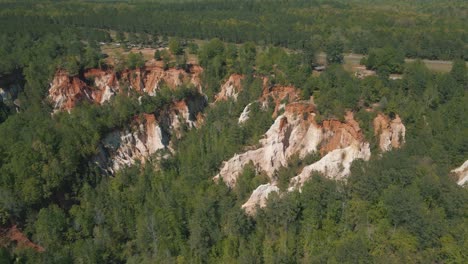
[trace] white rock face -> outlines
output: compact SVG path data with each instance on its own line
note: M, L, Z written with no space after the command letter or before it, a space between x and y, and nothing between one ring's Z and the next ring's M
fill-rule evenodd
M227 99L231 98L235 100L237 100L238 95L242 88L241 84L244 77L243 75L236 74L232 74L228 79L225 84L222 85L220 91L215 97L215 101L227 100Z
M401 118L397 115L392 121L387 117L381 114L379 114L374 120L374 131L375 135L379 135L379 145L380 149L384 152L389 151L393 149L398 148L405 143L405 139L406 129L402 122Z
M297 176L291 179L289 191L293 191L297 187L301 187L310 177L313 171L319 172L328 177L336 179L342 179L349 175L352 162L357 159L362 159L367 161L371 155L370 149L368 143L362 143L358 145L356 144L347 147L334 150L330 152L318 161L303 168L302 172Z
M468 184L468 160L467 160L459 167L451 171L453 173L458 176L458 179L457 184L463 186L466 184Z
M249 150L240 154L236 154L222 165L219 173L213 179L217 181L222 180L228 187L234 187L239 176L246 165L252 162L258 171L264 171L270 178L270 184L260 186L256 189L247 203L243 206L249 214L265 199L272 190L277 191L275 173L280 167L287 166L290 158L294 155L298 155L302 159L308 154L316 152L323 156L320 160L303 168L300 174L290 180L289 191L301 188L304 183L309 179L314 170L328 177L335 179L342 179L349 175L352 162L357 159L369 160L371 155L369 143L364 141L364 137L358 123L351 112L346 113L345 122L332 119L323 121L321 125L315 123L314 105L312 101L308 102L294 102L284 105L285 112L276 118L274 123L265 134L263 139L259 141L260 145L257 149ZM376 136L380 139L379 143L384 151L400 147L404 142L405 128L398 117L391 121L387 116L380 115L379 119L373 123L377 126ZM242 116L249 111L247 106ZM279 110L279 104L274 108Z
M128 130L120 131L115 131L107 135L102 142L100 150L95 160L99 167L112 174L121 169L134 164L138 160L143 163L160 150L166 149L172 152L171 137L180 137L182 128L185 124L188 128L192 128L196 126L197 120L192 120L191 115L197 114L204 106L204 99L191 98L194 100L184 100L175 102L161 110L158 116L158 121L154 114L146 114L136 117Z
M115 94L115 92L111 87L107 86L106 87L103 94L101 99L100 104L104 104L103 103L110 100Z
M310 123L308 119L304 119L304 116L309 116L313 113L305 112L300 114L292 111L288 111L276 118L274 123L266 133L264 139L260 140L261 147L255 150L248 151L239 155L237 154L229 160L223 164L219 174L214 177L215 181L221 179L230 187L234 187L236 183L237 178L245 166L251 162L255 165L258 170L265 171L268 176L272 177L275 171L281 167L287 165L287 160L293 155L297 153L303 156L311 152L316 151L320 136L320 129L314 124Z
M315 114L311 111L313 109L309 103L292 103L287 106L284 114L277 117L274 123L266 133L264 137L260 142L260 148L235 155L231 159L224 163L218 175L215 176L215 180L221 179L230 187L234 187L236 183L237 178L245 166L251 162L256 166L257 170L265 172L270 178L271 182L275 180L273 177L276 170L283 166L287 166L289 158L298 153L300 158L304 158L306 155L320 150L324 154L338 149L344 149L339 152L334 152L328 156L325 156L321 162L310 168L320 171L324 171L326 167L331 172L330 177L336 178L337 177L341 178L349 173L349 166L354 159L359 158L369 159L370 155L369 144L361 145L362 141L362 135L357 122L353 119L352 114L347 115L347 123L342 123L336 120L325 121L323 127L316 124L314 120ZM345 170L338 170L338 166L343 166ZM342 154L346 156L346 159L341 159Z
M118 92L120 88L118 82L115 81L115 74L105 72L107 73L102 73L99 75L95 76L94 82L96 87L98 87L102 90L104 90L105 91L101 94L97 95L97 98L93 98L94 100L100 102L98 103L102 104L107 101L108 101Z
M250 197L247 202L242 205L242 207L246 212L248 214L253 215L255 212L257 204L261 208L266 206L266 203L268 196L273 192L279 193L279 188L269 183L261 185L255 189Z
M109 153L109 157L106 165L100 164L106 170L113 173L123 168L134 164L138 160L144 163L149 156L164 148L162 131L159 125L151 118L147 118L146 124L139 124L136 131L133 132L129 131L120 132L116 131L107 135L103 141L103 146Z
M249 118L250 108L253 103L249 103L244 109L240 116L238 120L238 124L242 124L246 122Z

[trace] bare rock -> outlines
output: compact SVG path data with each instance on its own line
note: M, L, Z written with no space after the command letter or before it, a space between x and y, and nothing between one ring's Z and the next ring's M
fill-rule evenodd
M273 192L279 193L279 188L269 183L258 186L255 190L254 190L247 202L242 205L242 207L246 212L247 214L252 215L255 213L257 206L261 208L266 206L266 203L268 196Z
M463 186L468 183L468 160L467 160L459 167L450 172L457 176L457 184Z

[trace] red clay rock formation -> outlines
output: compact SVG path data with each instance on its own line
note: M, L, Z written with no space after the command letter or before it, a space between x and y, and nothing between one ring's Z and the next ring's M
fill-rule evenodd
M223 181L231 188L236 185L237 178L242 172L244 167L252 161L258 171L264 171L270 178L270 184L260 186L254 192L248 201L243 206L247 213L252 214L258 204L261 207L265 205L265 201L271 192L277 192L275 173L281 166L287 166L290 156L298 154L301 159L310 153L317 152L322 156L320 160L303 168L302 172L290 180L290 190L300 188L309 178L313 171L319 172L328 177L338 179L342 179L350 173L350 167L353 161L357 159L368 160L371 156L369 143L365 142L363 133L360 128L359 123L355 120L352 112L346 113L344 122L333 119L323 121L320 125L315 122L315 106L312 101L296 101L283 105L284 113L278 116L273 124L260 142L260 147L235 155L223 164L218 175L214 176L215 181ZM376 134L381 140L382 151L387 151L400 146L404 143L405 129L398 116L392 120L382 114L375 120ZM296 100L297 92L291 87L273 87L270 91L272 95L264 92L263 101L269 96L275 100L275 112L280 109L278 101ZM244 112L248 115L248 106ZM388 140L391 147L388 147Z
M325 120L322 125L325 130L330 134L327 140L325 141L320 150L321 154L323 155L331 151L339 148L343 148L350 145L355 141L362 141L363 137L359 125L355 119L352 112L347 112L345 116L345 124L337 120Z
M288 103L297 101L300 97L299 92L295 87L291 86L276 86L270 87L264 86L262 97L261 96L260 101L263 107L267 107L271 98L275 106L273 113L273 117L277 117L279 110L283 109Z
M395 148L399 148L405 141L405 137L406 129L398 115L392 120L387 116L382 115L384 114L378 114L378 116L374 119L373 123L374 129L374 135L379 137L379 146L382 151L388 151Z
M95 103L102 104L107 101L111 99L114 94L119 91L119 83L115 73L110 71L105 71L98 69L92 69L84 73L84 77L89 80L94 80L94 86L98 89L93 89L92 98Z
M130 88L140 93L145 93L154 96L160 88L163 82L171 88L175 89L184 83L191 84L201 90L200 75L203 71L201 67L195 65L190 67L188 72L181 69L174 68L166 70L160 67L154 66L150 66L139 69L131 70L126 70L118 74L111 71L105 71L98 69L92 69L85 72L81 80L79 76L69 76L65 71L58 71L54 77L49 90L49 97L53 103L55 110L70 110L75 107L77 103L84 101L101 104L109 100L115 94L122 91L120 88L120 83L124 83L128 84ZM89 86L86 81L93 81Z
M30 240L18 229L16 225L12 226L12 227L5 229L0 228L0 235L1 241L0 239L1 244L7 244L13 242L15 242L17 247L22 248L30 248L36 251L37 252L44 252L45 250L43 247L34 243ZM7 241L2 241L5 239Z
M91 94L92 90L82 81L77 77L70 77L66 72L60 71L55 76L51 84L51 88L49 90L49 96L54 103L54 109L68 110L72 109L78 102L85 100L91 101Z
M237 98L242 89L242 82L244 78L244 76L239 74L232 74L228 79L221 87L220 91L215 97L215 102L221 101L225 101L231 98L232 98L237 101Z
M94 159L97 165L102 169L112 174L125 167L132 165L137 161L144 163L148 159L154 154L161 150L167 150L171 151L171 142L170 140L172 136L179 138L181 135L183 125L190 129L196 127L197 123L202 122L197 119L202 117L200 112L201 106L190 109L190 104L204 103L194 98L175 102L168 106L162 109L156 114L144 114L134 118L128 129L114 131L108 134L103 140L98 153Z
M227 185L231 187L235 186L238 175L242 172L244 166L252 161L259 171L265 171L273 183L274 181L274 172L282 166L286 166L289 158L293 155L298 154L302 157L312 152L319 151L324 155L332 150L337 149L345 148L352 145L361 145L363 137L358 125L350 113L347 116L347 123L342 123L336 120L331 120L326 122L321 126L316 123L314 119L315 115L315 106L309 102L295 102L285 106L285 113L277 117L275 122L266 133L264 139L260 140L261 147L235 156L223 164L219 174L215 176L216 180L222 179ZM339 174L329 176L334 177Z

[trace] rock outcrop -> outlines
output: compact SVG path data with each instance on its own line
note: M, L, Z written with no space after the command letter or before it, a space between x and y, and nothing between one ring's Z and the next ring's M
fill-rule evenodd
M196 127L202 117L200 113L206 103L203 96L193 97L181 101L175 102L155 113L135 117L128 129L116 130L110 133L103 139L98 152L94 159L96 163L102 170L112 174L121 169L134 164L138 161L143 163L157 152L166 150L172 152L171 139L173 136L179 138L184 128L190 129Z
M250 215L258 204L262 206L269 193L277 190L275 173L280 167L287 166L289 160L294 154L302 158L311 153L319 153L322 157L318 161L304 167L300 173L290 181L289 190L300 189L314 171L318 172L328 177L336 179L342 179L349 175L352 162L357 159L368 160L371 155L369 143L365 141L363 133L354 117L352 112L347 112L343 122L335 119L325 120L319 125L315 120L315 106L312 99L308 101L297 101L298 95L293 87L269 87L270 95L266 91L259 102L274 102L274 108L277 116L274 122L259 143L259 147L239 154L235 154L232 158L223 163L218 174L214 177L214 181L222 181L231 188L236 185L237 179L246 165L252 162L258 171L264 171L270 179L270 184L258 187L243 207ZM382 151L387 151L401 146L404 142L405 128L398 116L393 119L380 114L374 119L375 135L379 140L379 146ZM239 124L248 120L249 104L239 118ZM284 113L280 114L280 109L284 109Z
M267 86L267 79L264 79L263 86L264 84L263 90L263 94L259 100L263 108L269 107L271 101L274 105L273 117L276 117L279 113L279 111L283 109L288 103L295 102L300 99L300 94L296 88L292 86L273 86L271 87Z
M254 214L257 206L261 207L265 207L266 206L266 202L269 195L274 192L278 193L280 189L276 186L269 183L258 186L256 189L255 189L250 197L247 202L242 205L242 207L246 212L246 213L251 215Z
M132 70L127 70L122 73L122 80L130 85L131 88L141 93L146 93L152 96L154 96L161 87L163 83L173 89L185 83L187 84L191 84L200 89L201 87L200 75L202 71L201 67L193 65L186 71L179 69L172 68L165 70L162 68L155 66Z
M457 184L463 186L467 184L468 184L468 160L466 160L461 166L451 171L457 178Z
M297 187L302 186L309 178L314 171L335 179L342 179L350 173L350 166L354 160L359 159L368 160L371 154L368 142L367 143L353 144L348 147L336 149L328 153L316 162L303 168L302 172L297 176L291 179L289 190L293 190Z
M69 110L73 108L77 103L84 100L88 101L92 101L92 89L86 85L86 83L77 77L71 77L65 72L61 71L56 74L50 86L49 93L49 97L52 101L54 105L54 110Z
M374 129L374 135L379 137L379 147L383 152L389 151L393 149L398 148L403 144L404 144L405 140L406 129L402 122L400 117L397 114L394 119L390 120L389 116L385 116L382 114L378 114L378 116L374 119L373 123Z
M232 74L225 83L221 86L220 91L215 97L215 101L223 101L227 100L231 98L235 100L237 100L237 98L239 94L242 89L242 82L244 78L244 76L239 74Z
M76 106L79 102L86 101L91 103L102 104L111 99L113 95L123 92L122 85L136 91L141 94L145 93L154 96L161 87L163 83L173 89L183 84L190 84L196 86L201 92L201 86L200 75L202 71L201 67L194 65L187 70L173 68L166 70L160 67L154 66L148 66L140 69L130 70L125 70L119 73L97 69L88 70L81 75L71 76L64 71L58 71L55 75L50 85L49 94L49 98L53 103L55 111L62 110L70 110Z
M265 171L268 176L273 180L273 173L282 166L286 166L288 158L292 155L298 153L303 156L308 153L316 150L320 139L321 133L320 129L311 123L313 119L313 106L307 103L295 103L288 106L289 108L284 114L277 117L274 123L266 133L264 137L260 142L261 147L241 154L237 154L232 158L223 164L219 174L215 176L216 180L222 179L228 186L232 187L236 185L237 178L247 164L251 162L256 166L258 170Z
M111 174L119 170L124 167L132 165L139 159L143 164L146 159L157 151L165 148L163 133L153 114L147 114L140 118L136 118L130 128L130 129L122 131L114 131L109 134L103 139L98 156L96 158L97 164L103 169Z
M7 247L11 245L8 245L14 242L18 248L29 248L37 252L43 252L46 250L41 246L39 245L34 243L30 240L28 238L25 234L18 229L16 225L11 226L13 227L7 228L1 228L0 226L0 246L3 247Z
M249 103L244 109L240 116L239 115L238 124L242 124L249 120L250 109L253 103Z
M274 123L266 133L264 138L260 142L261 147L241 154L237 154L232 158L223 164L219 174L215 176L215 180L221 179L230 187L235 186L237 178L248 163L252 162L259 171L263 171L269 176L271 181L276 181L273 177L275 171L283 166L287 166L290 157L297 154L302 158L313 152L319 152L325 157L316 164L312 164L308 169L323 172L330 177L341 178L347 175L352 161L357 158L368 159L370 155L369 144L363 142L363 136L358 124L354 119L353 115L349 112L344 123L337 120L325 120L322 125L318 125L315 121L314 105L309 102L296 102L286 105L284 114L277 117ZM306 179L305 172L293 183L303 183Z

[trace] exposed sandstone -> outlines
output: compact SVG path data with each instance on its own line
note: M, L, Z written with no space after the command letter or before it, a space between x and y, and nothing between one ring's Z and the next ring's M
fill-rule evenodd
M93 89L92 99L95 103L102 104L105 102L110 100L120 89L118 80L115 73L110 71L105 71L98 69L94 69L87 71L84 75L85 79L95 81L92 85L95 89Z
M402 122L400 117L397 114L394 119L390 120L389 116L385 116L382 114L378 114L378 116L374 119L373 123L374 129L374 135L379 137L379 148L383 151L389 151L393 149L398 148L403 144L404 144L405 140L406 129Z
M136 118L130 129L122 131L115 131L110 133L103 139L97 162L100 167L109 172L113 173L125 167L132 165L138 160L144 163L146 159L157 151L165 148L162 131L160 126L156 121L155 116L151 114L147 114L140 118Z
M67 110L71 109L79 102L84 100L88 101L92 101L92 92L91 88L87 86L85 82L84 82L77 77L71 77L65 72L61 71L55 75L50 87L49 92L49 96L54 104L54 109Z
M189 129L196 126L199 122L196 118L202 118L201 111L206 103L202 97L194 97L171 104L154 114L144 114L135 118L127 129L120 130L116 130L108 134L103 140L97 155L94 160L99 167L105 171L112 174L121 169L134 164L138 161L143 163L154 154L162 150L172 150L171 145L171 136L180 137L183 126Z
M318 161L303 168L302 172L297 176L291 179L289 190L293 190L298 187L300 188L310 177L311 173L315 171L334 179L342 179L349 175L352 162L357 159L369 160L371 154L368 142L367 143L353 144L344 148L338 148L329 152Z
M145 93L154 96L161 87L163 83L169 87L174 89L183 84L191 84L201 90L200 75L203 69L198 66L191 66L187 72L182 69L177 69L173 68L166 70L160 67L153 66L149 66L140 69L130 70L126 70L120 73L116 73L112 71L105 71L98 69L92 69L87 71L81 76L69 76L65 71L58 71L55 75L50 85L49 94L49 98L53 102L55 110L70 110L75 107L78 102L85 101L92 103L101 104L109 100L116 94L122 92L120 83L127 84L132 89L142 94Z
M245 123L249 118L250 108L253 103L249 103L244 109L240 116L239 115L238 124L240 124Z
M260 99L263 108L268 107L271 100L274 105L273 117L276 117L281 109L288 103L295 102L300 99L299 91L295 87L291 86L274 86L272 87L266 86L266 82L264 78L264 84L263 93Z
M353 118L352 114L348 112L345 123L335 120L328 120L321 125L315 124L315 107L308 102L296 102L287 105L285 108L285 113L277 117L274 123L266 133L264 137L260 142L260 146L258 149L250 150L244 153L235 155L231 159L224 163L218 175L214 176L216 180L222 179L228 186L232 187L236 185L237 178L248 163L252 162L259 171L264 171L270 178L273 183L274 179L273 176L276 170L283 166L287 166L288 161L291 156L297 154L302 158L310 153L318 151L323 155L337 149L344 149L352 145L353 147L344 151L349 154L344 163L355 158L368 158L366 147L362 146L362 151L355 151L360 149L363 137L358 124ZM334 168L338 166L334 159L327 158L319 164L323 168L327 167ZM340 175L335 169L332 177L341 177L347 174L346 170L340 171ZM333 164L326 166L321 164L326 161L333 161Z
M244 207L250 213L269 193L276 184L275 173L281 166L287 166L289 159L294 155L304 158L307 154L316 152L323 156L320 160L303 168L300 174L290 180L290 190L300 188L309 178L313 171L319 172L327 177L338 179L342 179L349 175L352 162L357 159L367 160L371 157L369 143L365 142L363 133L354 117L352 112L346 112L344 123L336 119L325 120L320 124L315 123L315 107L312 101L284 103L289 97L295 98L295 94L288 88L278 86L275 94L269 97L284 102L275 104L276 110L283 104L284 112L276 118L274 123L265 134L258 148L249 150L243 153L236 154L222 165L219 173L213 179L217 181L223 180L232 189L236 184L237 178L242 172L244 167L252 161L257 170L265 172L270 177L270 185L258 187ZM375 131L380 140L383 152L391 149L400 147L404 142L405 128L398 116L393 120L381 114L374 121ZM239 121L241 123L248 118L249 104L244 110ZM265 93L263 97L267 98L269 94ZM274 87L269 91L275 91Z
M189 73L181 69L172 68L165 70L160 67L152 66L139 69L122 71L122 80L130 84L131 88L139 92L148 94L154 96L161 87L163 83L173 89L185 83L191 84L200 89L201 85L199 76L202 71L199 66L194 66L189 69Z
M239 74L232 74L225 83L221 86L220 91L215 97L215 101L223 101L227 100L231 98L235 100L237 100L237 98L242 89L242 82L244 78L244 76Z
M294 103L302 106L291 107L290 111L286 111L284 114L277 117L274 123L266 133L264 137L260 142L261 147L257 149L248 151L239 155L237 154L229 160L223 164L219 174L215 176L215 180L222 179L228 186L233 187L236 183L237 178L242 171L245 165L251 162L256 166L258 170L265 171L267 175L271 178L276 170L282 166L286 166L288 158L292 155L298 153L304 155L316 150L321 132L319 128L311 124L310 120L313 120L312 106L307 103Z
M468 183L468 160L466 160L461 166L451 171L457 178L457 184L463 186Z
M246 212L248 214L253 215L255 212L257 205L261 208L266 206L266 203L268 196L273 192L279 193L279 188L276 186L269 183L258 186L255 190L254 190L247 202L242 205L242 207Z

